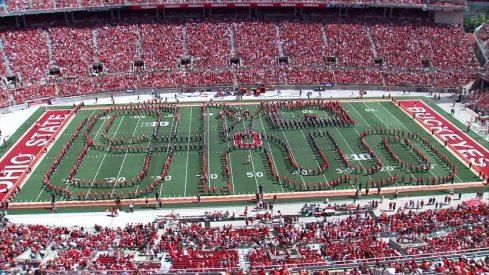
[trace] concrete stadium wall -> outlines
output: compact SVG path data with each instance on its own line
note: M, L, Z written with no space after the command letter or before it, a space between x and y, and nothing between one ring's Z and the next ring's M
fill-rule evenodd
M465 14L464 11L438 11L434 13L434 20L436 23L445 24L463 24Z

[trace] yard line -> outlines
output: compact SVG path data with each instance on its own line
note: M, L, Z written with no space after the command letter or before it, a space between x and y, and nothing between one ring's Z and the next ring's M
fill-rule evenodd
M320 165L318 161L317 160L314 155L314 151L309 147L307 147L311 152L317 165L318 165L319 168L320 166ZM300 130L304 139L305 139L307 145L309 145L308 141L301 127L301 130ZM325 180L327 185L329 186L329 183L326 177L323 172L323 174L322 175ZM296 117L293 111L292 110L292 114L295 120Z
M379 103L381 102L377 102L378 104L393 116L407 131L411 133L411 131L394 115L391 111L386 108L381 104ZM432 169L429 169L429 171L430 171L432 175L436 177L437 176L433 173ZM459 179L462 182L461 178L457 175L455 177Z
M267 141L268 148L270 152L272 158L272 162L275 167L276 168L277 168L273 155L270 145L270 142ZM260 114L258 114L265 136L266 135L266 131ZM282 190L283 193L284 191L282 184L279 184L279 185Z
M210 169L210 161L209 157L210 153L210 141L209 143L210 135L210 125L209 113L208 108L206 108L206 112L207 128L207 136L206 140L207 144L207 171L208 175L207 176L209 184L208 188L209 188L210 191L211 186L210 183L211 178Z
M248 149L248 151L250 158L252 166L253 172L253 174L257 188L257 192L259 190L259 186L257 180L255 168L253 158L251 153L251 149ZM246 130L246 126L244 120L242 120L244 128L244 130Z
M117 182L119 182L119 177L126 159L126 158L128 154L128 149L125 154L122 162L117 175L116 178L116 183L115 181L114 186L110 194L114 193L116 186ZM140 122L141 116L138 116L138 121L137 119L136 127L135 127L131 137L134 137L135 134Z
M235 194L234 176L233 173L232 168L232 164L231 153L229 153L230 173L231 171L231 181L233 188L233 194ZM227 119L225 115L224 116L224 118L227 126ZM228 147L231 147L230 144L229 140L228 143Z
M189 154L190 150L189 149L190 142L190 138L192 119L193 107L190 107L190 120L188 132L188 136L187 151L186 163L185 170L185 178L184 193L184 197L186 197L187 182L188 176L188 166Z
M110 146L111 145L109 145L106 150L102 160L101 161L99 166L92 180L92 182L90 185L89 189L86 194L85 198L86 200L90 192L93 185L94 181L96 178L103 164L108 152L109 152ZM125 116L122 116L122 118L113 136L114 137L115 137L123 121Z

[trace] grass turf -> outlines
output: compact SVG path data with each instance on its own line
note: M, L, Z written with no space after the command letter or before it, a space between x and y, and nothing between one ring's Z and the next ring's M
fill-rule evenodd
M421 133L427 137L434 143L439 144L400 109L390 102L360 102L343 102L342 105L358 124L354 127L326 127L321 129L329 131L349 158L352 165L372 166L372 160L358 160L358 156L367 153L359 143L361 130L372 128L388 128ZM223 157L224 150L231 146L232 141L223 141L220 133L222 124L218 118L219 107L208 107L206 114L207 126L203 127L201 112L201 107L181 107L177 136L191 136L206 131L207 141L204 146L207 151L208 164L207 171L210 186L225 187L227 181ZM259 185L263 185L266 193L296 192L293 188L278 184L273 178L262 150L237 149L230 152L231 175L230 179L233 187L230 194L252 194L256 192ZM146 153L117 153L90 149L77 174L76 178L95 179L133 179L140 170ZM178 197L206 195L201 189L200 182L202 163L200 150L178 150L174 153L168 175L158 190L162 197ZM101 110L83 110L78 113L28 180L14 202L42 202L51 200L51 194L41 185L44 174L78 125L86 117L95 115ZM318 138L318 145L326 152L330 165L326 172L320 175L296 175L287 160L287 156L282 147L275 143L265 141L263 145L271 154L274 164L281 175L285 175L305 186L309 182L329 181L351 171L342 164L330 142ZM316 167L319 161L308 139L308 134L317 129L309 128L297 130L278 130L270 128L266 113L262 113L253 123L253 129L258 132L277 136L289 145L297 162L305 167ZM108 131L109 137L128 137L151 133L155 117L143 115L126 115L117 117ZM80 135L53 176L52 180L53 184L67 186L75 195L77 191L88 191L88 187L77 188L65 180L68 173L84 145L84 139ZM358 175L361 182L371 179L376 179L399 173L411 173L403 169L399 169L380 144L379 136L373 135L366 138L385 165L382 170L372 175ZM143 188L160 174L167 152L157 151L153 156L149 169L148 177L135 187L115 188L126 193L131 189ZM478 180L475 174L464 166L457 158L440 146L440 148L460 169L454 182L469 182ZM417 172L414 176L427 175L439 176L446 174L448 170L438 159L419 143L417 144L430 158L430 162L435 166L428 172ZM159 134L164 136L169 134L175 120L170 113L164 113ZM312 109L284 112L284 117L295 118L301 117L306 113L327 117L325 112ZM418 161L413 153L402 146L393 148L401 158L413 163ZM96 141L100 140L106 120L100 119L93 128L91 135ZM251 121L244 120L235 126L235 131L243 131ZM352 189L356 187L353 183L343 183L334 189ZM244 105L253 114L258 105ZM113 188L103 187L92 190L110 192ZM154 198L154 194L150 193L142 197Z

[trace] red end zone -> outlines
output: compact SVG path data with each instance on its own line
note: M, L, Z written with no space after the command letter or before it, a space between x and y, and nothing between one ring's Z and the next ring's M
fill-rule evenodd
M431 132L433 131L436 138L445 144L453 151L464 161L468 164L472 163L474 170L487 176L489 175L489 168L486 162L489 158L489 151L474 140L461 130L432 109L423 102L418 100L398 100L399 106L411 115L411 116L415 114L415 119L423 125L423 127Z
M53 110L51 111L46 111L42 116L3 157L0 161L0 201L6 201L11 195L19 190L23 181L27 175L43 153L44 149L52 143L67 119L74 113L68 110Z

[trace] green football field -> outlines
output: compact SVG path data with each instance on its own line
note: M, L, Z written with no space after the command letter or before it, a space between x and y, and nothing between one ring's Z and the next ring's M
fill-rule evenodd
M424 184L431 184L432 178L444 178L452 171L440 157L440 153L448 157L452 164L458 167L458 173L454 178L454 183L479 181L478 177L400 109L389 101L363 102L340 102L341 107L355 121L355 126L306 123L309 118L318 121L338 121L338 113L311 106L293 109L281 108L275 113L289 126L277 127L273 125L270 109L262 108L259 103L238 105L234 103L203 107L199 105L167 108L161 107L121 111L85 108L79 111L31 175L13 202L47 202L51 200L51 191L42 183L47 171L77 128L83 129L49 179L52 184L72 192L71 198L63 194L56 195L58 201L81 200L101 200L104 192L104 199L112 201L123 193L126 200L133 191L135 199L154 198L156 191L163 198L209 196L255 194L261 185L265 193L285 193L311 191L356 189L360 183L365 187L368 183L372 193L376 192L376 186L391 187L416 184L409 178L425 178ZM69 175L86 143L85 131L96 146L90 146L74 175ZM363 138L373 151L373 156L362 143L361 132L368 129L376 129ZM238 143L257 145L257 148L238 148ZM165 161L168 157L171 161L165 172ZM430 144L439 150L438 155L430 148ZM96 122L89 130L89 125L92 120ZM421 133L413 138L413 133ZM387 145L381 141L385 138Z

